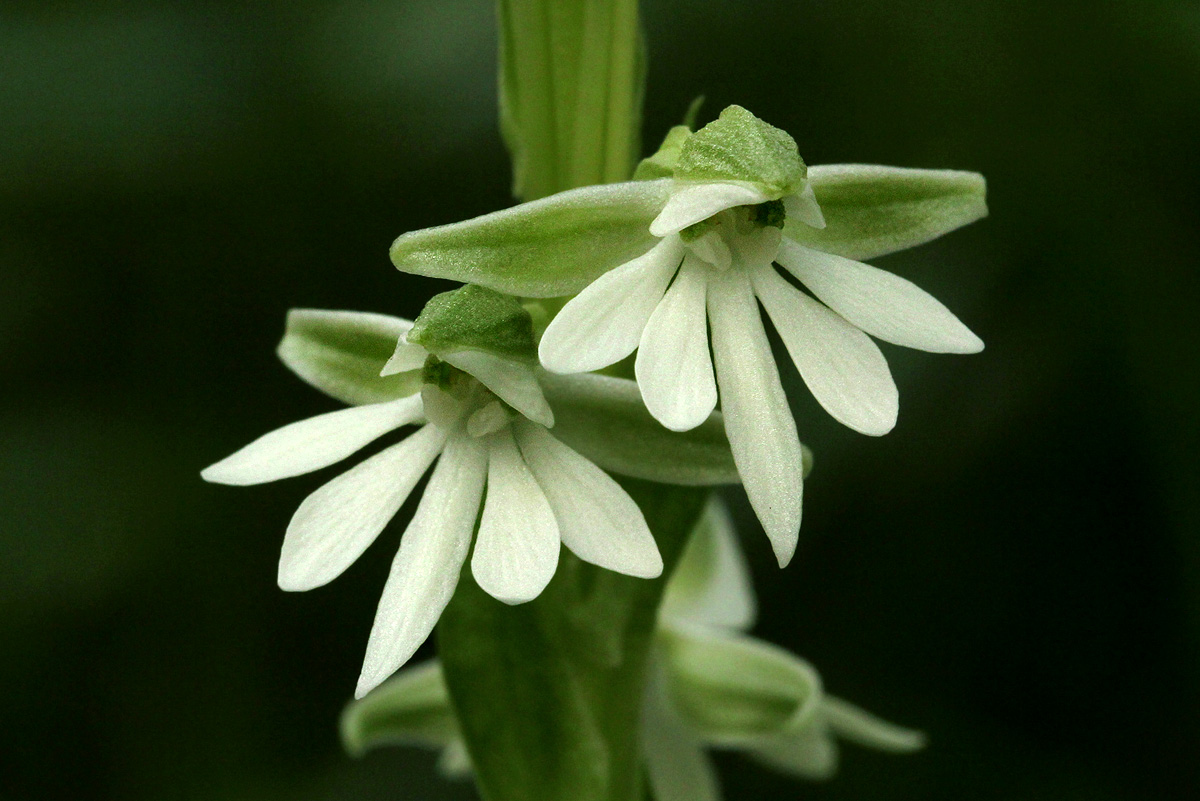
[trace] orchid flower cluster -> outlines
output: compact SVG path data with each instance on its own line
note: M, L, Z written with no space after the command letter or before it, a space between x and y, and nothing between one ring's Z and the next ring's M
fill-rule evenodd
M244 486L299 475L333 465L403 428L411 431L308 495L286 529L277 579L284 590L308 590L335 579L369 547L433 467L383 589L356 692L351 741L360 745L409 736L444 747L452 773L471 766L436 663L410 669L367 696L414 655L452 600L466 564L477 587L504 604L521 605L538 598L557 573L562 545L582 562L646 581L661 577L665 562L651 526L621 477L696 488L741 483L782 568L796 552L809 454L800 440L765 329L768 319L814 399L839 422L866 435L884 435L897 423L898 391L875 339L931 352L972 353L983 343L943 305L909 281L862 262L925 242L986 215L983 178L976 173L855 165L807 167L791 137L735 105L700 130L678 125L629 181L573 189L464 222L401 235L390 250L401 271L462 282L464 286L432 298L416 320L347 311L293 310L278 355L310 385L351 406L274 430L202 472L207 481ZM788 772L819 778L834 769L834 734L898 752L919 747L919 735L887 725L824 693L809 665L744 633L754 621L754 599L727 518L710 507L669 584L645 675L642 757L659 799L718 797L702 747L735 747ZM749 710L729 705L767 696L790 700ZM411 705L426 722L414 728L402 712ZM386 726L370 724L386 706Z

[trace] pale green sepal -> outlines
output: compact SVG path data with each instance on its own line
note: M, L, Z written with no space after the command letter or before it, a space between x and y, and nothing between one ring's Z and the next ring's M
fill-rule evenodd
M409 321L387 315L359 312L310 309L294 309L288 312L285 334L277 349L277 354L285 365L310 385L347 404L360 405L379 403L414 394L421 388L421 370L413 370L382 377L379 373L391 357L399 339L412 325Z
M714 413L701 425L686 432L673 432L664 428L647 411L634 381L596 374L557 375L541 371L541 384L555 416L554 436L605 470L618 474L669 484L702 486L739 483L740 479L731 453L720 413Z
M439 294L429 300L407 335L407 342L419 345L436 356L444 356L466 350L479 351L502 358L532 364L537 360L530 314L516 298L480 286L469 285Z
M702 128L683 142L674 170L674 179L685 182L730 182L746 184L759 189L771 199L777 199L802 191L806 175L806 168L791 135L764 122L742 107L731 105L722 111L718 118Z
M430 661L401 671L363 698L347 705L341 716L340 729L343 745L351 755L358 756L375 747L387 745L420 745L438 748L451 746L461 738L440 665L437 661Z
M709 744L725 746L753 745L765 736L800 730L811 724L820 706L822 694L819 676L807 663L786 651L763 641L697 626L682 627L677 625L660 632L660 641L667 664L668 686L677 711Z
M811 780L824 780L832 778L836 774L839 763L839 747L834 737L824 725L814 725L797 732L769 737L746 749L746 754L757 761L779 772Z
M926 743L925 733L888 722L840 698L826 696L823 706L822 713L831 730L844 739L863 746L894 753L908 753L922 749Z
M722 501L714 496L709 499L704 514L690 537L679 563L668 584L659 613L660 619L669 625L671 621L688 622L735 630L748 630L754 623L757 612L751 577L728 511Z
M684 143L687 139L693 135L691 129L685 125L678 125L670 129L658 151L640 162L634 174L634 180L648 180L672 177Z
M978 173L952 170L930 170L869 165L846 164L809 167L808 177L827 225L820 231L789 217L785 227L785 235L808 247L860 261L923 244L987 215L985 178Z
M584 187L455 224L403 234L392 244L391 257L396 267L405 272L475 284L513 295L541 298L576 294L605 272L645 252L658 240L649 233L649 226L665 205L671 183L667 180L630 182Z

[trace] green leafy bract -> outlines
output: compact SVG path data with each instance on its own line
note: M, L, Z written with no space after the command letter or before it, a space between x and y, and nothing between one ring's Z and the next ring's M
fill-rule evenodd
M687 182L735 182L751 185L761 190L771 199L777 199L801 191L806 177L806 168L791 135L764 122L742 107L733 105L723 110L717 119L702 128L683 142L674 169L674 179Z
M421 346L431 353L442 356L465 350L477 350L503 358L528 363L537 361L530 314L516 298L474 285L467 286L439 294L429 300L407 335L407 341Z

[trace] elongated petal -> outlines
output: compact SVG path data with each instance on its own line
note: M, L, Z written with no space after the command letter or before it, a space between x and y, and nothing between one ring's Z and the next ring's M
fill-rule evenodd
M407 661L428 636L452 596L469 548L486 477L487 456L484 445L473 437L455 436L449 440L428 484L414 517L403 535L378 607L355 697L361 698Z
M716 407L717 393L708 342L706 308L706 269L689 256L670 288L651 316L642 335L635 364L635 375L648 411L667 428L673 431L685 431L700 425Z
M407 371L381 378L381 371L396 347L397 342L412 324L409 320L385 315L361 312L306 309L294 309L288 312L285 334L277 349L277 354L284 364L306 382L336 399L351 405L379 403L414 394L420 387L420 373Z
M864 746L896 753L904 753L919 750L925 746L926 738L922 732L887 722L840 698L827 696L823 705L823 714L831 729L844 739Z
M898 412L898 392L883 354L869 337L837 314L788 284L771 266L764 266L752 273L755 291L779 333L794 363L815 398L838 421L861 433L874 436L886 434L894 427Z
M803 480L803 453L748 277L733 269L709 283L708 307L712 330L712 341L725 424L732 452L751 503L770 540L780 566L786 566L795 551L801 519Z
M445 361L472 375L502 400L522 414L540 424L549 427L554 426L554 416L548 404L532 367L479 351L462 351L444 356Z
M402 442L379 453L324 485L305 499L290 521L282 547L278 573L278 586L287 591L304 591L327 583L338 576L365 551L401 507L415 485L441 450L445 436L436 426L427 425Z
M857 327L885 341L930 352L947 353L974 353L983 349L983 342L940 302L907 280L872 266L808 248L790 241L785 236L776 259L827 305Z
M383 684L375 693L349 704L342 713L340 727L343 744L352 755L358 756L375 747L400 744L410 744L445 747L459 740L460 735L439 662L432 660L405 669Z
M759 204L771 199L760 189L738 183L706 182L689 185L679 185L672 191L669 199L649 228L650 233L660 237L670 235L734 206Z
M667 585L660 610L660 619L739 630L749 629L756 619L756 602L749 570L730 516L723 502L714 496L710 500Z
M517 441L522 454L554 511L563 544L583 560L620 573L643 578L654 578L662 573L663 563L652 535L639 508L618 484L595 465L556 439L545 429L527 421L515 423Z
M681 433L668 431L647 412L635 381L594 374L562 376L542 374L542 385L556 412L555 437L606 471L663 483L690 485L737 484L740 480L725 432L723 417L716 411L700 426Z
M388 402L343 409L293 423L268 433L226 458L202 471L201 475L204 480L216 483L241 486L263 483L312 472L340 461L389 431L422 420L422 407L419 395Z
M508 294L530 297L552 297L576 294L606 271L645 252L655 243L647 228L666 202L671 181L664 179L583 187L459 223L403 234L391 247L392 262L402 271L481 285Z
M629 355L637 346L646 323L661 299L683 256L683 246L678 237L668 237L643 255L603 275L566 304L544 332L539 347L539 358L545 369L560 374L588 372L608 366Z
M522 603L538 596L553 576L558 562L560 546L559 532L554 513L541 488L518 451L511 429L507 427L488 438L489 455L487 493L471 564L474 577L481 588L497 599L510 604Z
M927 242L987 215L985 180L979 173L948 170L926 170L869 165L846 164L809 167L808 177L827 224L823 230L817 230L799 220L789 220L785 228L786 234L811 247L853 259L866 260Z
M649 781L656 801L720 801L721 797L716 772L699 739L671 708L662 677L655 670L647 687L642 720L642 747Z

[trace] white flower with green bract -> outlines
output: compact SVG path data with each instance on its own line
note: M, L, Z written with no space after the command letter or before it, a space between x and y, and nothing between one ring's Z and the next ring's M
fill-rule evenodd
M320 487L300 504L286 531L277 578L283 590L309 590L335 579L369 547L404 503L423 475L436 463L413 518L405 530L381 598L356 694L361 697L408 660L429 634L454 592L478 522L470 568L478 585L494 597L511 605L536 598L555 573L561 542L583 560L628 575L648 578L661 574L662 561L642 513L625 491L592 460L614 471L685 484L716 484L737 481L717 416L699 437L666 436L642 408L631 382L597 376L547 377L535 364L530 316L514 299L477 287L468 287L433 298L415 323L382 315L339 311L293 310L279 352L283 361L310 384L354 406L284 426L203 471L205 480L232 485L257 484L311 472L343 460L388 433L409 425L420 428ZM593 458L586 457L547 430L556 424L547 391L562 410L564 436Z
M392 260L401 270L474 283L515 295L539 298L573 296L546 329L538 348L542 364L553 373L577 373L605 368L637 351L634 374L648 409L665 427L682 432L706 420L719 401L733 453L746 490L781 565L788 563L796 547L802 507L801 445L759 313L761 302L810 391L831 416L869 436L886 434L896 423L899 396L885 359L872 338L932 352L967 353L981 350L984 344L943 305L910 282L860 261L923 243L986 215L984 179L976 173L857 165L805 167L790 136L733 105L695 134L683 126L673 129L659 151L640 165L636 181L577 189L461 223L405 234L392 245Z

